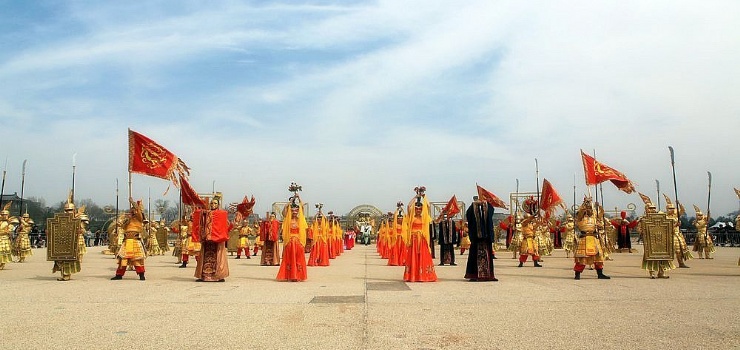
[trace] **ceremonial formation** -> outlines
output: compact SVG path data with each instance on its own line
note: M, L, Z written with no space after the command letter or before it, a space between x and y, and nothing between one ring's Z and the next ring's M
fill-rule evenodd
M536 192L519 191L519 180L508 204L490 191L477 184L471 202L467 205L454 195L446 202L430 202L426 186L416 186L411 200L397 202L394 209L385 213L377 209L346 216L324 211L324 203L315 202L315 215L308 215L308 203L301 198L302 186L294 182L287 187L290 194L286 202L277 202L261 217L254 213L255 198L245 196L241 202L225 204L221 191L198 192L189 183L190 170L182 160L146 136L129 129L129 208L113 217L105 228L109 247L102 252L114 258L115 274L110 280L123 280L128 270L134 270L141 282L146 280L146 257L163 255L172 249L174 267L186 269L195 260L193 276L195 282L227 282L230 254L236 253L235 260L259 255L259 266L278 267L275 281L296 282L309 280L309 268L331 268L332 262L354 248L355 242L365 245L375 244L375 251L388 269L398 269L398 280L405 282L437 282L437 269L454 269L464 257L464 271L460 268L459 278L475 282L497 282L494 265L497 249L509 250L520 268L536 266L536 273L547 274L544 259L560 248L573 263L574 280L587 279L586 269L594 270L598 280L612 279L605 272L608 262L619 258L619 253L634 254L633 235L638 235L642 245L642 267L651 279L668 279L670 270L689 267L686 262L694 258L681 225L681 218L687 215L675 192L673 199L664 193L665 211L659 210L648 195L637 193L645 205L643 215L636 217L632 208L614 210L607 215L601 183L609 181L626 194L637 192L625 175L581 152L588 191L577 204L575 190L571 211L552 183L544 179L540 188L538 168ZM69 281L73 275L81 272L86 249L85 236L90 222L85 206L75 207L74 183L62 210L46 220L47 260L53 263L52 273L60 272L59 281ZM12 262L22 263L33 257L30 235L35 222L27 212L12 216L10 210L11 202L6 202L0 214L0 271ZM141 200L132 198L133 173L169 180L179 190L178 218L169 223L162 217L154 219ZM708 198L706 214L695 204L693 251L701 259L711 259L716 250L714 239L709 229L710 215ZM735 224L740 225L740 214Z

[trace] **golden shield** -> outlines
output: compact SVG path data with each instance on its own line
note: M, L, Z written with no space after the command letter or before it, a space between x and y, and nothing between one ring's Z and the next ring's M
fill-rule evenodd
M650 213L642 218L640 224L640 229L643 235L645 254L645 259L649 261L654 260L674 260L674 254L673 229L674 222L668 218L665 213Z
M80 218L76 218L73 213L56 213L53 218L48 218L46 231L47 237L47 261L73 261L78 259L79 247L77 237L81 222Z
M238 248L239 238L239 231L236 229L234 229L229 232L229 238L226 245L227 247L227 251L230 252L237 252Z

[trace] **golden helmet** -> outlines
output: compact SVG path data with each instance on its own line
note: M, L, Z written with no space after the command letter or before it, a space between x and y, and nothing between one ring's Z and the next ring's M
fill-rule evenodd
M10 201L4 205L2 211L0 211L0 215L5 215L9 216L10 214L10 207L12 203L12 201Z

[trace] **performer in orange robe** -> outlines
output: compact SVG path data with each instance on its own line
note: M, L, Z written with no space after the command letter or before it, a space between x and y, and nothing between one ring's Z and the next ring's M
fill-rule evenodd
M200 237L201 244L200 259L198 259L194 277L196 277L198 282L224 282L229 273L226 245L232 225L228 222L228 214L226 210L220 209L220 196L216 195L210 202L210 210L196 209L193 214L193 235Z
M283 232L283 240L284 244L282 262L277 277L277 281L303 281L307 279L306 257L305 256L304 246L306 239L307 222L303 213L302 204L297 194L291 200L290 204L286 206L282 228Z
M327 237L328 226L326 217L319 211L312 225L312 230L314 233L314 243L309 258L308 266L329 266L329 251Z
M405 266L406 252L405 232L407 223L404 216L401 201L397 205L397 210L394 216L393 225L390 229L390 241L391 245L389 248L389 255L388 266Z
M413 205L413 209L408 210L413 212L413 216L407 221L410 234L408 242L408 247L405 260L405 269L403 277L404 281L409 282L433 282L437 280L434 264L429 245L430 235L429 231L432 220L425 197L423 195L423 186Z

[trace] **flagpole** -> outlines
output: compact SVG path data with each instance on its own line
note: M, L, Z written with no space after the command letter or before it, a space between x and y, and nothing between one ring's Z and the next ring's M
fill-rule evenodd
M0 187L0 207L1 209L3 204L4 188L6 178L7 162L7 156L6 158L4 168L2 176L2 184Z
M573 197L574 199L572 208L571 208L573 212L573 216L575 219L576 209L576 199L577 201L576 194L576 175L574 172L574 178L573 193Z
M25 176L25 172L27 161L28 160L24 160L23 162L22 169L22 175L21 192L19 212L18 217L22 216L23 206L24 192Z
M655 179L657 191L657 209L660 213L661 210L660 199L660 184L658 179ZM677 211L678 213L678 208Z
M680 204L679 199L677 193L677 185L676 176L675 165L674 150L672 146L668 146L670 154L672 171L673 176L674 192L675 199L676 203L676 208L678 215L676 216L680 217Z
M707 225L709 225L710 215L710 208L711 190L712 176L711 172L707 171L708 177L708 190L707 209Z
M514 225L516 225L516 222L518 215L519 201L518 203L519 197L518 199L519 193L519 179L516 179L516 191L514 204L515 208L514 215Z
M536 184L537 202L537 206L536 217L539 217L540 213L540 195L539 178L538 161L536 157L535 159L536 173Z
M75 189L75 182L76 162L76 153L74 153L72 157L72 192L71 199L72 203L74 203Z
M115 228L116 238L118 234L118 225L119 219L118 221L119 213L119 187L118 178L116 178L116 188L115 192L116 198L116 213L115 224ZM110 246L110 241L109 244Z

